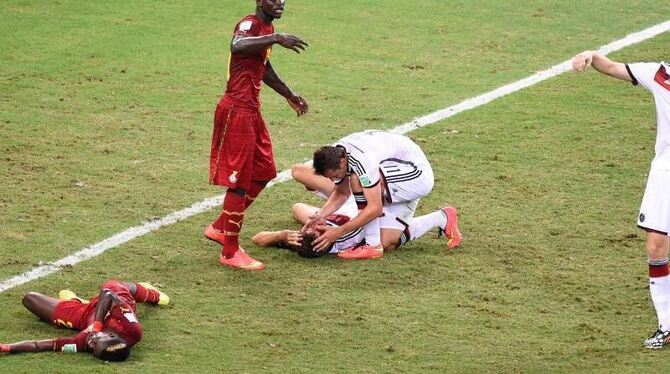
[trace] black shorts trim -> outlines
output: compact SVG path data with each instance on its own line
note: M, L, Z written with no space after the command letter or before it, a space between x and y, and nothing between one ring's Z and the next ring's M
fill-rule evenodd
M663 235L668 236L668 233L661 231L645 227L644 227L640 225L636 225L641 229L642 229L647 232L650 232L659 234Z

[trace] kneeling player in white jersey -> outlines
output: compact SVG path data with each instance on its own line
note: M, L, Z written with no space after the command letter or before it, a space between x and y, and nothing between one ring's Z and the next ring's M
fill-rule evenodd
M324 232L343 225L352 219L357 215L357 206L353 199L348 199L335 213L316 224L315 228L301 231L293 230L268 231L260 232L252 237L252 241L258 246L273 246L286 247L296 251L303 257L315 257L327 253L337 254L353 247L360 247L365 241L365 231L361 228L344 234L338 238L324 251L315 251L313 242ZM395 215L394 206L390 205L386 210L380 224L380 237L387 250L394 249L410 240L419 238L434 228L442 230L446 226L447 214L443 208L427 215L409 219L409 224L401 223ZM326 199L330 196L335 188L335 184L330 180L324 177L316 175L310 166L302 164L292 167L292 175L295 180L320 197ZM321 209L317 207L303 203L295 203L292 207L292 212L295 219L304 225Z
M306 228L314 227L320 220L330 215L342 206L353 193L359 209L357 216L343 225L325 232L314 242L316 250L325 250L339 237L344 233L363 228L365 232L365 244L338 253L339 257L346 259L364 259L382 257L385 249L394 248L400 243L415 237L412 231L425 233L423 225L412 230L412 221L418 221L412 218L421 197L426 196L432 189L434 182L433 172L429 162L420 147L407 137L389 132L370 130L349 135L332 146L325 146L315 152L313 162L314 172L329 179L336 184L328 200L321 209L312 216ZM456 248L461 240L456 209L448 206L441 210L440 223L444 223L442 230L446 235L449 248ZM382 238L380 230L382 227L401 232L396 239ZM432 227L438 220L434 217L428 225Z
M636 225L646 231L646 247L649 269L649 288L658 319L658 328L644 343L645 347L656 349L670 343L670 267L668 263L670 223L670 66L666 63L638 63L626 64L613 61L595 51L584 51L572 59L574 70L580 72L591 66L601 73L643 87L652 93L656 105L657 125L657 134L655 148L655 156L652 162Z

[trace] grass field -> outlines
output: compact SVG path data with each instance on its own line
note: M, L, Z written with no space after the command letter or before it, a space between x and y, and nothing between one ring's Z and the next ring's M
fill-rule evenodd
M68 335L36 319L20 305L22 293L33 290L52 295L66 287L90 296L106 278L155 282L175 301L167 308L138 307L146 335L126 363L104 364L89 355L35 354L0 356L0 372L235 372L664 372L666 351L646 352L641 345L657 321L648 294L643 235L634 225L656 136L653 102L645 91L591 72L581 76L569 73L409 134L424 149L435 169L436 189L419 205L419 215L449 203L459 207L464 241L459 250L447 252L444 240L430 235L374 261L344 262L332 257L306 261L289 252L255 247L248 238L258 230L297 227L287 215L293 201L318 202L292 181L265 190L245 217L243 244L250 254L267 263L266 271L251 274L218 266L219 248L201 237L202 228L219 214L214 210L159 230L72 267L0 294L0 342ZM0 10L0 280L11 278L41 263L52 262L142 222L156 219L223 191L206 183L213 110L224 89L229 40L236 21L254 9L251 0L201 1L61 1L4 0ZM546 69L585 49L594 48L666 20L655 1L594 0L576 5L569 1L323 0L290 0L275 29L308 39L311 47L301 56L275 46L271 61L281 77L310 102L311 114L297 119L283 100L266 87L262 92L263 112L273 138L279 170L309 159L315 148L365 128L389 128ZM666 58L670 35L666 33L612 55L622 61L657 61Z

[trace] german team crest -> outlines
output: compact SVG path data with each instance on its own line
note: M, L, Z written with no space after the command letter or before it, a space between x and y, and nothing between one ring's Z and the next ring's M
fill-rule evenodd
M234 183L236 183L238 179L237 176L238 171L233 171L229 177L228 178L229 182Z

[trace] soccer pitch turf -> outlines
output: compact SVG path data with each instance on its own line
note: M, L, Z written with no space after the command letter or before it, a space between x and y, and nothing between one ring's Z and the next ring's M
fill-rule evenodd
M423 147L435 170L436 188L419 206L419 215L449 203L459 207L465 241L457 251L446 252L444 240L426 236L378 260L347 263L331 258L304 260L288 252L254 247L247 238L259 230L296 227L287 214L294 201L318 202L291 181L267 189L246 214L242 243L252 255L268 263L266 271L250 274L217 266L219 248L202 238L201 231L219 212L209 211L149 234L75 266L0 294L4 322L0 342L68 335L36 320L19 302L23 293L32 290L55 295L62 287L92 295L106 278L155 282L175 301L169 308L138 308L146 335L126 363L103 366L91 356L45 354L0 356L0 372L119 370L138 372L301 371L624 372L668 369L661 352L644 352L641 342L654 329L655 317L648 295L643 237L634 224L652 151L655 131L653 103L646 91L591 73L581 76L568 73L408 134ZM54 261L144 221L156 219L222 192L206 182L212 111L224 88L229 39L235 22L254 9L251 0L221 2L84 2L4 1L0 10L0 280L20 274L43 262ZM268 88L263 88L263 112L273 138L278 169L284 170L309 158L314 148L365 128L388 128L526 77L567 59L581 50L597 47L666 20L653 2L594 1L577 6L566 1L414 1L288 1L285 15L275 23L277 31L295 33L311 43L301 56L275 46L271 61L281 77L311 103L311 113L297 120L286 103ZM613 54L621 61L663 61L670 36L666 33Z

